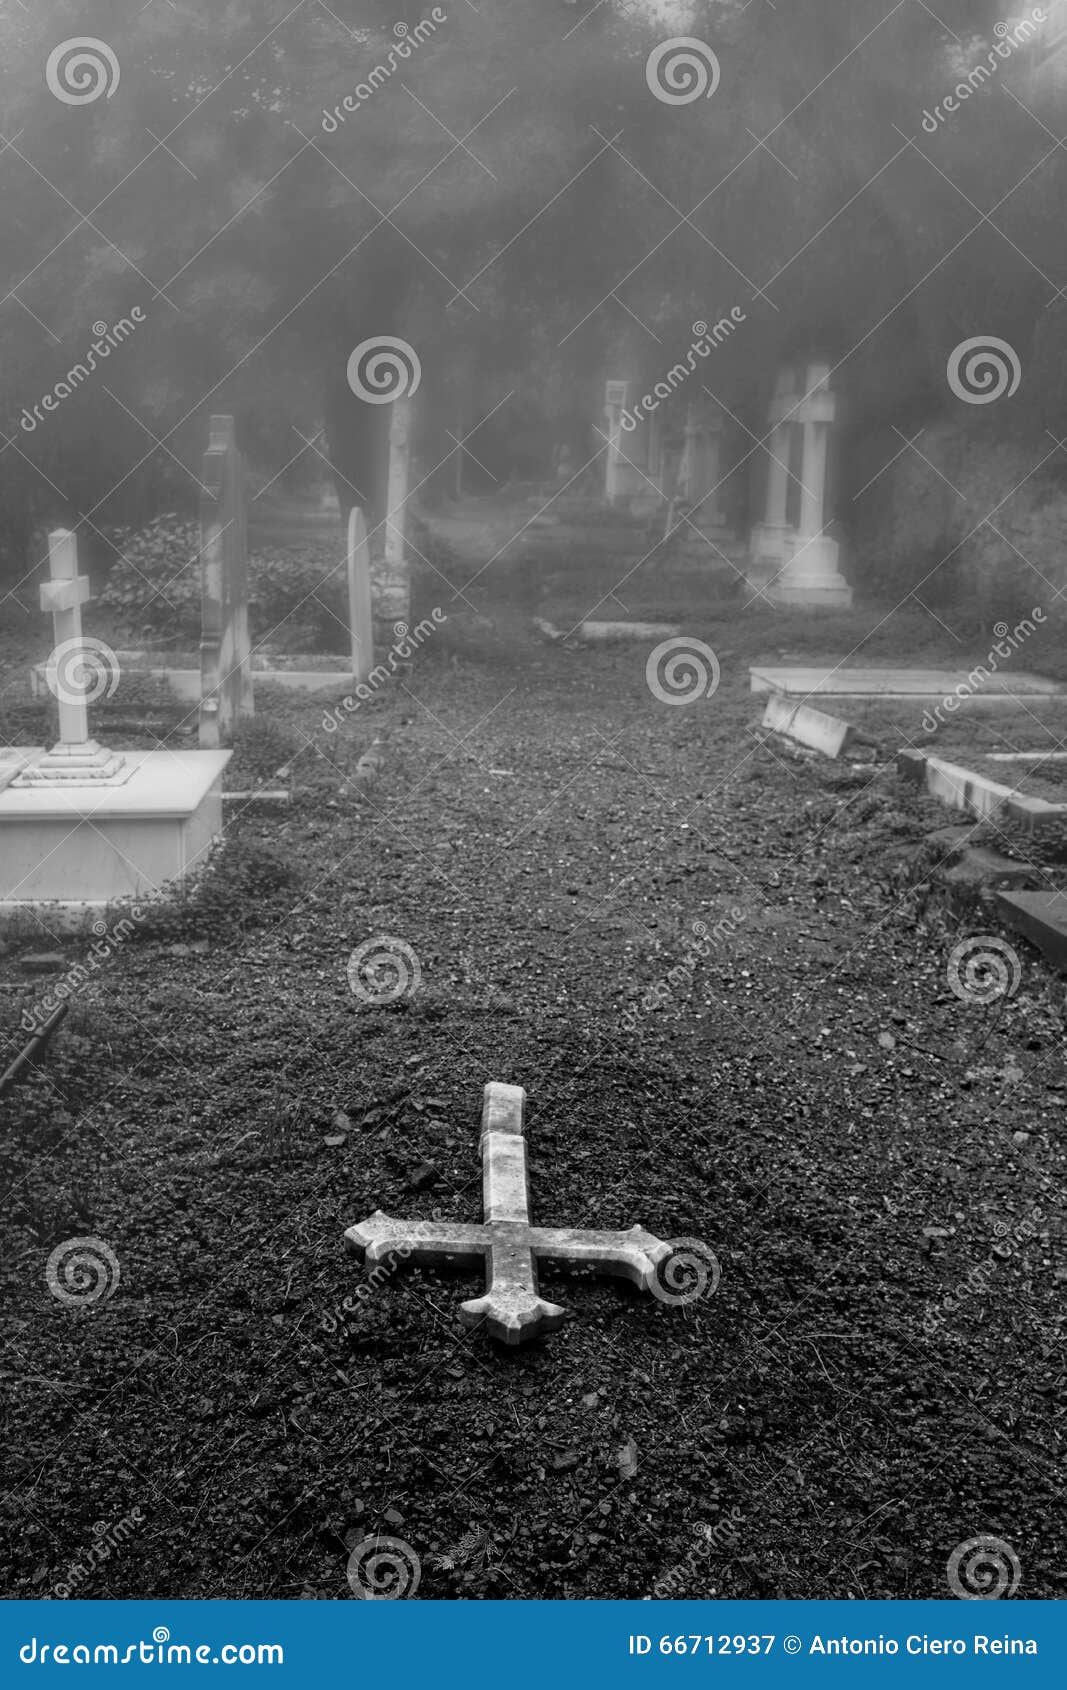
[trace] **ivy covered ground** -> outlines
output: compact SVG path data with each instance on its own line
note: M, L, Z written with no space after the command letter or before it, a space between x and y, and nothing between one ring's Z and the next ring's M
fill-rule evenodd
M1018 940L1019 989L987 1006L956 996L948 976L952 948L986 919L958 926L924 880L937 851L924 837L947 822L879 761L865 768L795 761L760 739L746 663L816 646L812 632L730 612L690 620L722 661L719 691L689 708L659 704L646 686L644 646L564 650L500 607L427 643L407 679L327 735L320 706L267 694L234 763L230 785L290 784L292 807L236 814L205 885L168 916L147 918L82 989L48 1053L3 1102L5 1590L20 1595L350 1598L347 1573L387 1537L415 1597L946 1596L952 1551L988 1533L1018 1560L1021 1595L1062 1594L1064 1066L1063 984ZM722 1266L717 1291L677 1308L600 1280L544 1275L542 1290L569 1310L563 1329L525 1352L506 1352L456 1321L477 1277L400 1272L364 1296L342 1232L369 1212L479 1219L478 1109L489 1078L525 1085L534 1206L546 1225L646 1226L664 1238L700 1239ZM346 966L355 947L384 936L404 942L419 965L417 989L377 1007L351 989ZM102 1240L120 1269L108 1295L78 1307L49 1291L47 1263L71 1238ZM23 960L56 944L40 933L7 937L0 1000L5 1053L47 981ZM376 736L385 747L378 781L355 782L355 765Z

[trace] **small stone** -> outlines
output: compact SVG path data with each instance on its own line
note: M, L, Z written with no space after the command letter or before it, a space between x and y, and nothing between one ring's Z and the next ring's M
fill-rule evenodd
M347 1133L351 1131L353 1124L349 1115L342 1109L338 1109L333 1115L331 1124L335 1132L342 1133Z
M552 1469L557 1472L566 1472L575 1469L579 1464L579 1455L577 1451L571 1450L557 1454L552 1457Z
M400 1512L391 1507L384 1512L383 1518L386 1523L396 1527L402 1526L404 1522L404 1518Z
M30 953L23 956L21 960L21 966L25 971L33 973L47 973L65 968L67 960L63 953Z
M1028 1131L1018 1130L1012 1134L1012 1141L1015 1146L1020 1147L1027 1145L1031 1140L1032 1135Z
M895 1049L897 1041L891 1033L885 1032L879 1033L877 1041L880 1047L888 1051Z
M414 1189L419 1190L427 1188L436 1183L438 1176L435 1166L429 1162L424 1162L417 1167L410 1177L410 1183Z
M337 1148L347 1144L347 1136L342 1133L337 1133L324 1136L323 1142L327 1148Z

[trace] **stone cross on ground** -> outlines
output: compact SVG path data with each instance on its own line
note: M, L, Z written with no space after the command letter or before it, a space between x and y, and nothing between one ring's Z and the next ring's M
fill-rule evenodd
M626 1232L536 1227L531 1223L523 1126L524 1088L492 1082L485 1087L481 1139L484 1220L482 1224L395 1221L380 1211L345 1232L347 1245L371 1267L394 1256L401 1259L388 1265L436 1265L483 1259L487 1270L486 1294L461 1304L460 1315L465 1325L486 1322L489 1335L514 1346L560 1326L566 1310L539 1297L537 1262L583 1266L626 1279L643 1290L652 1290L660 1265L673 1255L673 1247L635 1225Z
M109 782L125 778L123 755L106 751L89 735L88 702L102 692L101 682L110 692L114 681L113 655L96 642L87 641L82 632L81 607L91 596L89 577L78 574L77 537L70 530L58 529L49 533L50 580L40 587L41 610L53 614L54 645L46 667L46 680L58 703L59 741L47 755L21 772L15 785L47 784L53 782Z

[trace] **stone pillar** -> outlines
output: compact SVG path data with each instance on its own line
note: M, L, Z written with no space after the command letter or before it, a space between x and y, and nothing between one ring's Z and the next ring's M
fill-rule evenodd
M793 408L796 402L795 372L788 367L780 370L768 414L771 433L766 449L768 453L764 518L754 526L750 539L750 574L752 587L766 588L767 580L776 577L792 554L796 535L787 518L787 503L791 464L790 459L794 429Z
M615 504L629 493L629 483L626 463L619 443L622 437L621 417L626 404L627 394L627 382L611 380L606 382L604 411L607 439L604 488L605 498L608 504Z
M369 549L365 518L360 506L353 506L349 516L347 535L347 572L350 642L352 672L356 683L367 683L374 664L373 617Z
M383 623L391 624L387 644L394 638L392 626L399 622L407 624L410 618L410 576L405 547L406 510L409 488L413 406L406 394L392 402L389 437L389 461L385 523L383 588L379 610Z
M208 448L203 461L201 507L201 583L202 617L199 745L206 750L230 744L237 723L254 712L248 607L246 518L243 463L235 441L233 417L217 415L211 418Z
M853 593L839 570L839 545L824 533L827 458L830 429L836 414L836 398L829 386L830 366L820 362L807 365L802 395L793 405L793 416L802 430L803 453L800 474L800 516L791 554L766 590L774 604L849 609Z

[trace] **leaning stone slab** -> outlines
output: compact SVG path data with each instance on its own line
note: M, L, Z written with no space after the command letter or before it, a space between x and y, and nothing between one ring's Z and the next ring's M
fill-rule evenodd
M803 699L814 695L833 695L841 697L869 697L893 700L936 701L955 695L957 687L968 685L966 673L925 669L817 667L760 665L749 668L750 687L753 692L774 692ZM1003 706L1015 705L1022 698L1063 695L1066 689L1059 683L1037 675L1012 672L991 674L978 689L968 687L968 703L987 702Z
M996 893L996 904L1006 924L1031 942L1061 971L1067 972L1067 893L1056 891L1013 891Z
M763 726L799 744L819 751L831 758L837 758L849 743L854 731L851 724L844 720L804 704L792 704L784 697L772 695L768 699L762 722Z
M922 788L947 806L982 819L998 818L1010 822L1028 834L1067 832L1067 804L1055 804L1025 795L984 775L925 752L904 749L897 756L898 773Z

